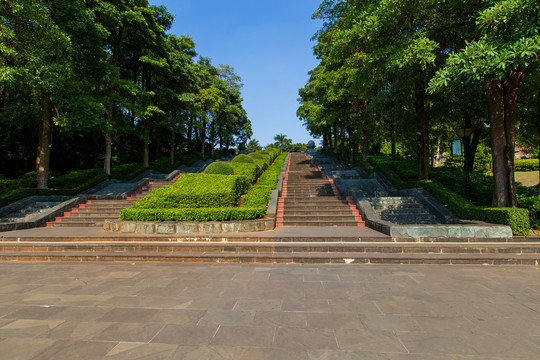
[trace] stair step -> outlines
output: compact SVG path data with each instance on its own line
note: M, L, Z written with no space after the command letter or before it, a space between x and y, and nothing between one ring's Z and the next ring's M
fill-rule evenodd
M288 243L276 242L256 243L234 242L207 242L203 243L185 242L175 243L164 241L112 242L114 241L90 242L81 241L64 243L58 242L47 242L37 243L25 241L21 242L0 242L0 252L14 251L23 252L64 252L83 251L110 252L198 252L251 252L270 253L289 252L320 253L341 252L358 253L425 254L540 254L540 246L531 244L527 245L516 243L499 244L495 243L466 244L458 243L435 244L431 243L356 243L336 244L325 242L292 242Z
M284 226L303 226L326 227L332 227L359 226L359 222L353 219L353 220L326 221L320 220L288 220L284 218L283 223Z
M120 262L126 261L133 262L197 262L220 263L297 263L301 264L318 263L360 264L373 263L414 264L473 264L506 265L511 264L538 265L540 258L540 254L412 254L390 253L359 253L355 252L331 253L296 253L292 252L278 253L259 253L255 252L237 253L216 253L208 252L204 253L190 252L123 252L119 253L101 252L0 252L0 261L42 261L49 262L74 261L81 262L85 261Z

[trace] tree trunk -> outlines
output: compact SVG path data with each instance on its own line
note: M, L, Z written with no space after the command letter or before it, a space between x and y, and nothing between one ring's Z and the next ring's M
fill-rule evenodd
M396 155L396 138L395 125L394 123L390 123L390 129L391 147L391 153L392 157L395 157Z
M105 146L104 165L104 169L106 174L109 175L111 174L111 167L112 147L112 136L109 132L105 132Z
M170 162L171 166L174 165L175 159L176 141L176 132L173 128L171 131L171 139L170 158Z
M99 149L99 145L98 132L95 130L92 131L93 145L93 150L92 167L95 169L98 163Z
M437 139L436 157L435 158L434 163L434 167L438 167L441 162L441 156L442 158L441 151L441 145L442 137L440 134Z
M340 131L341 149L341 158L344 159L345 159L345 132L343 127L341 127Z
M144 141L143 159L143 166L146 168L150 167L149 166L149 143L146 141Z
M415 106L417 118L417 137L418 151L419 173L419 180L424 180L429 179L429 115L426 108L426 100L424 82L422 76L422 70L418 69L415 72Z
M333 131L334 137L334 148L333 150L336 156L338 153L338 138L337 133L338 135L337 129L337 125L334 125Z
M191 142L192 138L192 132L193 128L192 124L193 124L192 120L190 120L188 121L187 138L187 148L188 152L191 151L192 146Z
M38 147L36 162L37 178L37 188L46 190L48 181L51 152L53 127L52 118L52 102L49 94L45 93L43 99L44 101L42 119L40 126L39 146Z
M348 128L349 140L349 163L352 164L354 163L355 147L354 142L355 144L354 137L354 129L350 128Z
M500 81L495 78L491 78L486 81L487 108L490 125L491 144L494 182L493 205L497 207L511 207L510 184L508 183L506 153L506 141L503 106L504 104L504 96L503 87Z
M205 147L206 127L206 123L203 119L202 122L202 128L200 136L201 138L201 144L202 142L201 148L202 160L205 160Z
M537 121L536 123L539 139L539 149L540 147L540 91L539 91L537 99L538 99L537 117ZM539 158L539 180L539 184L540 182L540 155Z
M112 57L111 64L114 69L117 66L119 61L120 46L123 39L123 35L124 27L122 26L114 37L112 49ZM112 143L112 135L110 132L111 130L106 130L105 137L106 142L105 147L106 147L104 159L104 169L107 175L110 175L111 171ZM113 96L115 92L116 87L114 79L110 79L109 97L109 101L107 105L107 122L111 128L113 123L114 107L114 101Z
M367 123L367 120L364 120L362 125L363 135L363 148L362 146L363 161L366 162L369 154L369 131Z
M517 195L515 181L514 166L516 131L516 121L517 105L518 91L522 84L524 76L524 70L512 70L503 83L504 95L504 115L505 125L506 145L505 149L506 159L507 174L510 192L509 196L512 207L517 207Z

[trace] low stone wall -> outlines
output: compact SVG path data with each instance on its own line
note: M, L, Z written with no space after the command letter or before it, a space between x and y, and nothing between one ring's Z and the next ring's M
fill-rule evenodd
M275 218L238 221L232 221L190 222L157 222L135 221L113 220L105 220L104 229L108 231L124 233L145 234L212 234L227 233L250 232L264 231L273 230L275 226Z

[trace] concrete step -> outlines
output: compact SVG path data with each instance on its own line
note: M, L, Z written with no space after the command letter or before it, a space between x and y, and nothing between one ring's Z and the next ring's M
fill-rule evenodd
M148 252L138 251L133 252L87 251L58 251L41 252L37 251L0 251L0 261L21 261L60 262L64 261L91 262L194 262L221 263L266 263L331 264L335 263L344 264L388 263L395 264L470 264L503 265L517 264L528 265L538 265L540 260L540 254L508 254L500 253L478 254L434 254L392 253L336 252L326 253L313 252L307 253L285 252L262 253L255 252L186 252L152 251Z
M347 216L352 214L350 209L341 208L338 210L331 211L325 210L313 211L308 209L302 210L292 210L288 207L287 210L284 210L284 216L302 216L306 217L315 216Z
M112 241L90 242L86 241L68 242L44 242L38 243L22 241L24 242L0 242L0 251L58 252L63 251L91 251L114 252L133 252L137 251L148 252L246 252L277 253L281 252L328 253L337 252L409 254L512 254L516 255L527 254L540 254L540 246L532 244L508 243L503 245L496 243L483 243L471 244L453 243L441 244L421 243L417 244L411 243L340 243L336 244L325 242L292 242L288 243L278 242L255 243L237 242L208 242L204 243L188 242L173 243L166 241L156 241L116 242Z
M283 220L283 226L303 226L326 227L335 227L358 226L362 226L362 223L353 219L329 220L328 221L322 220L312 220L314 219L306 220L289 220L285 218Z
M305 221L313 221L336 222L344 221L355 220L355 218L349 210L349 213L345 215L307 215L309 216L303 215L292 215L284 214L283 219L285 222L292 221L304 222Z
M102 228L104 225L104 221L94 221L96 222L89 221L85 221L81 220L80 222L63 222L65 221L57 222L51 222L47 223L46 227L98 227Z

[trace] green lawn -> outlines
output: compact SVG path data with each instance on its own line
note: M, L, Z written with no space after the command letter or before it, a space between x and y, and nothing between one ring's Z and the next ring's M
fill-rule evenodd
M537 171L529 171L527 172L515 172L515 177L516 181L521 182L523 185L528 186L533 186L539 184L539 172Z

